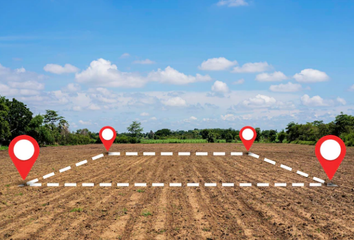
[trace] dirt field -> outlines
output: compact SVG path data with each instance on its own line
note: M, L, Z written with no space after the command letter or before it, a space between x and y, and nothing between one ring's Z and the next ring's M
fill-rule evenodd
M354 239L354 148L348 148L346 157L333 180L340 187L309 187L309 183L315 182L312 177L328 179L315 156L313 146L277 144L254 144L250 151L260 155L260 159L247 156L230 156L230 152L244 151L242 144L158 144L154 145L113 145L110 151L120 151L123 156L108 156L102 145L95 145L41 148L40 156L26 180L38 178L43 187L17 187L23 182L5 150L0 152L0 239L249 239ZM126 151L138 151L140 156L125 156ZM105 157L94 161L90 158L101 153L105 153ZM281 163L293 168L292 173L279 167ZM263 161L264 157L276 161L276 166ZM88 163L77 168L74 164L86 159ZM308 178L296 174L297 169L309 174ZM42 176L55 171L55 176L43 180ZM174 156L160 156L160 152L174 152ZM191 156L177 156L177 152L191 152ZM130 183L130 187L117 187L116 183ZM59 174L59 169L70 166L71 170ZM156 156L143 156L143 152L156 152ZM226 156L213 156L213 152L226 152ZM47 183L59 183L61 187L47 187ZM77 183L77 187L64 187L64 183ZM81 183L94 183L95 187L82 187ZM112 183L112 187L100 187L98 183ZM147 183L147 187L135 187L133 183ZM170 187L168 183L182 183L182 187ZM187 187L187 183L199 183L201 187ZM203 183L217 183L217 187L205 187ZM222 183L235 183L235 187L222 187ZM287 183L287 187L274 187L274 183ZM209 156L194 156L198 152L208 152ZM152 183L164 183L165 187L152 187ZM239 183L252 183L252 187L240 187ZM257 183L269 183L270 187L257 187ZM305 187L293 187L291 183L304 183Z

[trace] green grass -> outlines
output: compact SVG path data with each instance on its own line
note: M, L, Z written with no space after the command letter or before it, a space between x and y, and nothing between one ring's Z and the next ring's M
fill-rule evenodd
M146 192L145 191L141 189L138 189L137 192L142 193Z
M81 212L84 210L81 208L75 208L70 211L71 212Z
M153 214L151 212L147 211L143 211L141 215L147 217L147 216L151 216Z
M8 146L0 146L0 150L8 150Z
M172 143L207 143L207 140L205 139L155 139L141 139L141 143L146 144L155 144ZM226 140L224 139L220 139L215 141L217 142L215 143L226 143ZM232 142L235 143L235 141Z

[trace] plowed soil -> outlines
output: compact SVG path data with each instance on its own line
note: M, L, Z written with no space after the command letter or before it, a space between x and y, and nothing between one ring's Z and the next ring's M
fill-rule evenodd
M24 183L9 157L7 151L0 151L0 239L205 239L354 239L354 148L347 148L347 154L333 180L339 187L309 187L309 183L314 182L311 177L327 178L315 155L313 146L307 146L284 144L254 144L251 151L260 155L260 159L247 156L230 156L230 152L244 151L242 144L175 144L129 145L113 145L110 151L121 152L122 156L108 156L102 145L51 147L41 148L41 153L26 181L38 178L43 187L17 187ZM281 163L293 168L292 173L279 167ZM106 156L94 161L90 158L103 152ZM139 152L139 156L124 156L127 151ZM209 156L195 156L196 151L209 152ZM276 161L276 166L263 161L264 157ZM87 159L88 163L76 168L75 163ZM309 174L308 178L296 174L297 169ZM55 176L43 180L42 176L55 171ZM174 152L174 156L160 156L160 152ZM191 156L177 156L177 152L191 152ZM212 152L226 152L226 156L213 156ZM47 187L46 183L59 183L61 187ZM116 183L130 183L130 187L117 187ZM238 183L252 183L253 187L240 187ZM288 187L274 187L274 183L287 183ZM305 187L292 187L291 183L305 183ZM59 169L70 166L71 170L59 174ZM143 152L156 152L156 156L143 156ZM64 183L77 183L77 187L64 187ZM81 183L94 183L95 187L82 187ZM112 183L112 187L100 187L98 183ZM147 187L135 187L133 183L147 183ZM164 183L165 187L152 187L151 183ZM182 187L170 187L168 183L182 183ZM187 187L187 183L199 183L201 187ZM205 187L203 183L217 183L217 187ZM222 183L235 183L235 187L222 187ZM270 187L257 187L256 183L269 183Z

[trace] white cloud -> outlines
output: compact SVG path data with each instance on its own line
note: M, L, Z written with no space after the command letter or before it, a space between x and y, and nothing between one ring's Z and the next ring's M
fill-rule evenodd
M141 116L149 116L150 114L146 112L144 112L139 115Z
M91 125L91 123L92 122L88 121L79 120L79 123L82 125Z
M302 90L302 86L299 84L294 84L290 82L286 83L288 84L271 85L269 89L274 92L295 92L300 91Z
M4 66L0 64L0 82L10 82L15 81L19 82L32 81L43 80L44 78L44 76L33 72L30 72L26 71L26 69L22 67L22 68L12 70L12 69L5 67Z
M141 65L155 64L155 62L149 59L144 59L146 60L137 60L132 63L137 64L143 64Z
M43 90L44 88L44 84L34 81L28 81L24 82L9 82L8 85L13 88L25 89L38 90Z
M149 73L148 78L149 80L153 81L157 81L163 83L167 83L180 85L185 84L197 82L208 81L212 80L210 79L212 78L208 75L204 75L196 74L196 76L186 75L176 70L169 66L165 68L165 70L158 69L157 71L153 71Z
M119 57L122 58L126 58L130 57L130 54L128 53L124 53Z
M171 98L167 100L163 100L162 103L167 106L174 106L179 107L186 106L186 101L180 97L173 97L175 98Z
M220 1L216 4L219 6L225 6L225 5L229 7L233 7L246 6L248 5L248 2L245 0L218 0Z
M310 99L309 95L306 94L301 97L302 104L306 106L329 106L327 105L329 104L325 103L324 99L319 96L318 95L311 98Z
M336 99L338 103L343 104L341 105L346 105L346 103L345 99L338 97L336 98L338 99Z
M349 91L354 91L354 85L352 85L349 89Z
M234 82L233 83L233 84L238 85L239 84L243 84L245 80L243 78L238 80Z
M149 119L153 120L157 120L157 118L156 117L152 117Z
M73 73L80 71L78 70L80 69L70 64L66 64L63 66L61 66L57 64L47 64L44 68L43 67L44 71L56 74Z
M297 73L292 77L297 81L303 83L310 83L321 82L329 80L329 76L324 72L318 71L320 70L310 69L305 69L300 72L301 73Z
M221 115L221 119L225 121L233 121L237 119L238 117L233 114L224 114L226 115Z
M99 86L108 87L124 87L133 88L145 86L146 80L138 74L126 72L122 72L118 70L116 65L107 60L100 58L100 59L92 61L87 69L79 73L76 73L75 77L78 83L85 83Z
M227 84L221 81L215 81L213 85L212 86L211 90L218 93L225 93L229 92L229 88L228 88Z
M191 115L190 120L197 120L197 118L193 116L192 117Z
M233 68L232 72L237 73L250 73L267 71L271 69L272 69L271 65L270 65L266 62L258 62L254 63L246 63L241 66L243 67L239 67L239 66Z
M279 71L276 71L272 73L262 73L257 75L255 79L256 80L262 82L279 81L286 80L287 78L285 74Z
M256 97L247 99L242 102L242 105L246 107L252 107L250 108L257 107L269 107L275 104L276 103L276 99L275 98L264 95L258 94Z
M220 58L212 58L202 62L202 63L198 68L202 70L206 70L215 71L225 70L232 66L237 65L237 61L230 61L227 59L223 57L218 57Z
M65 90L71 92L76 92L80 90L81 88L79 84L71 83L70 83L66 86Z

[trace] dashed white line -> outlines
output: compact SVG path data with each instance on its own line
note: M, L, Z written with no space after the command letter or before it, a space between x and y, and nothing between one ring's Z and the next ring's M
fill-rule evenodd
M277 187L286 187L287 185L287 183L275 183L274 186Z
M139 187L146 187L146 183L135 183L134 186Z
M38 182L39 181L38 178L35 179L27 182L26 184L29 185L32 183Z
M276 162L272 160L265 158L264 157L264 161L274 165L276 164Z
M108 152L108 156L120 156L120 152Z
M225 156L225 152L213 152L213 155L216 156Z
M55 175L55 173L53 172L48 174L43 176L43 179L45 179Z
M82 186L85 187L94 187L94 183L82 183Z
M196 152L196 156L207 156L208 154L208 152Z
M70 170L72 168L69 166L64 168L59 170L60 173Z
M117 187L129 187L129 183L117 183Z
M252 185L252 183L240 183L239 186L242 187L251 187Z
M269 183L257 183L257 187L269 187Z
M304 187L304 183L292 183L292 186L295 187Z
M234 183L222 183L222 186L225 187L234 187Z
M199 187L199 183L187 183L187 187Z
M100 183L99 186L102 187L111 187L112 185L112 183Z
M181 156L190 156L190 152L178 152L178 155Z
M309 186L312 187L319 187L323 185L320 183L310 183Z
M155 156L155 152L143 152L143 155L146 156Z
M64 183L64 186L67 187L75 187L78 185L75 183Z
M50 187L59 187L59 183L47 183L47 186Z
M138 152L126 152L126 156L138 156Z
M161 156L172 156L173 154L173 152L161 152Z
M248 155L255 158L259 158L259 155L249 152Z
M92 157L92 160L96 160L105 156L103 154L99 154L99 155Z
M231 152L231 156L242 156L243 154L243 152Z
M40 183L32 183L28 185L31 187L40 187L43 185Z
M152 183L152 186L155 187L164 187L164 183Z
M76 164L77 167L85 164L89 161L85 160L77 163Z
M306 177L310 176L308 174L300 171L297 171L296 173L302 176Z
M286 170L291 171L292 171L292 168L282 164L281 163L280 167Z
M170 183L169 186L172 187L181 187L182 185L182 183Z
M217 185L217 183L205 183L205 187L216 187Z
M321 183L325 183L325 181L319 178L315 177L313 177L313 181L314 180Z

